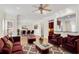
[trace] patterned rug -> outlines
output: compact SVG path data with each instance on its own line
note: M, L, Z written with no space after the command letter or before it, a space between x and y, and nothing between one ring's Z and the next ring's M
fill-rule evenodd
M23 47L24 54L40 54L38 50L37 50L35 45L31 44L33 45L28 45ZM71 53L59 47L55 46L53 46L53 47L49 49L49 54L71 54Z

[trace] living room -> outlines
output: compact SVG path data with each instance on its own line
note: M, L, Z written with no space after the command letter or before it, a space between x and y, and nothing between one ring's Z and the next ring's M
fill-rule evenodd
M64 4L17 4L19 5L15 4L2 4L4 5L0 5L0 53L3 54L71 54L75 53L78 54L79 52L79 42L78 44L79 40L78 41L79 37L79 22L78 18L79 20L78 14L79 16L79 11L78 9L79 5L77 4L78 5L70 4L72 5L66 4L68 5ZM66 41L68 42L65 42Z

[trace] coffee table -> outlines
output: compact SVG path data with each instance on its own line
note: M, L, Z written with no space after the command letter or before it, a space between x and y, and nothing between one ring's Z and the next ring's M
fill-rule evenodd
M35 45L38 50L41 54L48 54L49 53L49 49L53 46L49 43L43 44L41 44L38 42L34 42Z

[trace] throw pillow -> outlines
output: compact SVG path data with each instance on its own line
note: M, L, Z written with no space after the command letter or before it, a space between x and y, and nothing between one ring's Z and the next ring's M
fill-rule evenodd
M13 43L9 40L8 39L6 46L7 44L7 48L8 46L11 50L13 46Z
M4 42L6 44L8 40L5 36L2 38L1 38Z
M4 41L3 43L2 39L0 39L0 51L1 51L4 45Z

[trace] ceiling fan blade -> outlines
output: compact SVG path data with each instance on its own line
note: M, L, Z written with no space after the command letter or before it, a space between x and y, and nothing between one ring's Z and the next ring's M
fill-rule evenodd
M51 11L53 10L47 9L42 9L47 11Z
M49 7L48 6L48 4L44 4L43 8Z

